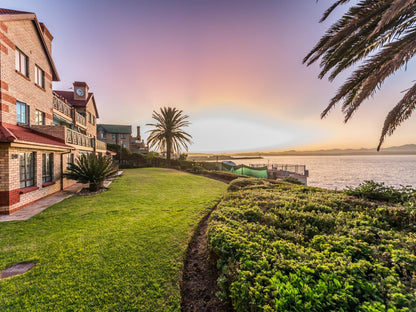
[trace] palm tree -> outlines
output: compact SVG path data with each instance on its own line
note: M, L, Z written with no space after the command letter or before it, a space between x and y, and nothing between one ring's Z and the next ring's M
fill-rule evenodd
M342 102L342 108L346 123L363 101L373 95L385 79L407 64L416 52L416 0L363 0L349 6L347 13L328 29L326 33L303 60L308 66L320 59L320 65L321 71L318 77L322 79L327 74L330 81L334 80L339 74L356 63L361 63L339 89L321 115L322 119L337 103ZM392 135L396 128L404 121L409 118L415 108L416 98L416 83L409 88L401 99L386 117L380 138L377 150L379 150L387 135ZM350 2L350 0L336 0L332 6L324 13L321 22L327 19L330 14L340 5Z
M153 147L162 152L166 152L167 165L170 166L171 154L179 152L182 146L188 152L188 144L192 144L191 140L192 136L183 130L181 129L190 125L190 121L186 120L190 117L187 115L183 115L183 111L175 108L167 107L162 107L159 112L153 111L152 118L156 120L157 124L146 124L155 127L155 129L149 130L150 134L148 140L149 147Z

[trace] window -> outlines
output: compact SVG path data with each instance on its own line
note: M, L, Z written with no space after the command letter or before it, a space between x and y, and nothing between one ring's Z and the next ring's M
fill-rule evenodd
M114 140L116 136L114 135L116 134L112 134L112 139Z
M103 132L101 132L100 137L101 139L105 139L106 137L105 133Z
M35 153L33 152L31 153L20 153L19 156L20 181L20 188L24 188L32 186L35 184L35 176L34 172L35 164Z
M23 124L25 125L29 124L29 106L26 104L22 102L16 101L16 111L17 123Z
M67 164L69 168L69 164L73 164L74 162L74 154L70 153L71 154L67 154Z
M38 110L36 110L35 113L35 124L38 125L45 125L45 113Z
M16 49L15 52L15 69L27 77L29 76L28 69L28 58L23 52L18 49Z
M92 122L94 126L95 124L95 117L96 116L92 115Z
M36 65L35 68L35 83L40 86L40 87L45 88L45 77L44 72L41 68Z
M92 123L92 116L90 112L88 112L88 119L89 123Z
M42 182L48 182L52 181L53 163L53 153L48 153L50 154L42 154Z
M126 134L121 134L121 139L126 139Z

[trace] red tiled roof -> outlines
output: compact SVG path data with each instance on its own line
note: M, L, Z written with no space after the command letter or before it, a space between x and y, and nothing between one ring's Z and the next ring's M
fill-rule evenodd
M20 11L8 9L2 8L0 8L0 15L4 15L11 14L13 15L18 14L35 14L31 12Z
M68 148L72 148L65 144L64 140L45 134L36 131L26 126L22 126L14 125L6 123L0 123L0 142L12 142L16 141L29 142L41 144L53 145Z
M86 105L89 101L93 95L93 93L89 92L86 100L74 100L74 92L72 91L58 91L54 90L55 94L56 93L67 100L68 103L74 106L80 107L82 106L86 106Z

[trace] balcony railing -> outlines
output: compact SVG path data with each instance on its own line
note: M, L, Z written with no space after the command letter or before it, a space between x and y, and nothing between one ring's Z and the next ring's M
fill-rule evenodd
M66 116L72 119L72 111L71 106L66 103L65 102L65 101L60 98L55 94L53 94L53 108L60 112Z
M83 126L86 127L86 118L82 115L79 113L75 111L76 121L77 126L78 124Z
M83 134L73 130L69 128L66 128L66 135L65 142L70 144L87 147L93 147L93 142L94 138L89 137Z
M98 140L96 142L96 150L100 150L105 151L107 148L107 144L105 142Z

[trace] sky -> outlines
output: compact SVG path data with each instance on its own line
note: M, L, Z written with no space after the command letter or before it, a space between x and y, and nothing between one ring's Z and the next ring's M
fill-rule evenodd
M95 95L100 117L98 123L132 125L135 133L136 125L142 126L142 137L147 138L148 123L152 123L152 112L164 106L177 107L190 117L191 125L187 130L194 138L189 152L231 152L268 150L349 148L376 147L385 116L401 97L403 91L411 86L416 66L414 61L385 82L382 89L371 99L365 101L352 119L345 125L339 105L324 119L320 120L320 114L348 74L342 75L332 83L317 78L319 70L318 63L307 68L301 61L329 27L344 12L345 7L340 9L325 23L318 22L323 12L334 1L328 0L176 0L75 0L67 1L45 0L1 0L1 7L34 12L40 21L46 24L53 36L52 53L61 81L54 83L54 90L70 90L74 81L86 81ZM412 143L416 143L416 124L414 115L386 140L385 147Z

